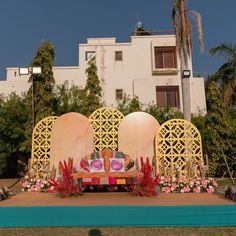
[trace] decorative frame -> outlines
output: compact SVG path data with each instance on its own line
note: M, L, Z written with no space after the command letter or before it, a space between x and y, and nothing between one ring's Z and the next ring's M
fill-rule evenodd
M120 123L124 117L123 113L116 109L111 107L104 107L98 109L91 114L89 118L90 121L94 130L94 149L97 151L102 150L105 148L109 148L113 150L117 150L118 146L118 128L120 124Z
M38 122L34 128L32 138L32 150L31 155L30 168L34 168L37 173L39 174L41 170L48 166L48 165L50 161L50 144L51 130L54 123L58 117L59 116L50 116L45 118Z
M175 176L177 175L191 177L196 177L201 175L201 166L203 163L202 142L200 133L194 125L188 121L183 119L173 119L166 122L160 126L157 132L155 140L156 156L156 167L157 173L163 174L169 176Z

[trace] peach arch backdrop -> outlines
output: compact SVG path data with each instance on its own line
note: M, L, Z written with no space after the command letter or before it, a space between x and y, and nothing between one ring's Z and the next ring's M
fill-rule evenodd
M51 136L51 144L50 157L51 155L50 164L50 169L54 166L57 170L60 160L61 161L67 160L70 156L74 160L75 168L78 169L79 167L79 163L80 159L89 154L93 153L93 129L89 121L89 119L81 114L73 112L71 112L63 115L58 118L54 124L52 129Z
M155 138L156 132L160 125L156 119L151 115L145 112L133 112L125 117L122 121L119 127L118 138L119 150L129 155L134 160L138 159L142 156L143 157L149 157L151 161L155 154L154 155Z

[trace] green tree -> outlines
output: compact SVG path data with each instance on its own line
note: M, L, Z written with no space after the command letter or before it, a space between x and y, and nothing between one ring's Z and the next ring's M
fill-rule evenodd
M35 120L35 124L45 117L52 115L53 111L54 100L55 96L53 91L55 82L53 75L52 67L54 63L55 56L55 52L54 47L49 41L45 41L42 45L36 52L31 64L31 66L37 66L41 67L42 73L40 74L32 74L30 77L29 82L32 83L27 95L32 96L33 94L34 106L34 114Z
M148 106L145 111L155 117L159 124L162 124L167 121L171 119L174 119L183 118L183 113L181 111L174 109L170 107L157 107L156 105L152 104Z
M230 164L232 161L228 155L231 150L230 138L231 132L230 134L229 116L228 112L224 105L222 95L216 84L213 80L209 85L207 89L207 98L208 112L205 119L205 124L206 128L204 137L205 135L206 148L209 159L209 171L212 176L221 176L226 174L227 172L226 166L224 158L225 157L230 167Z
M230 125L231 129L230 142L232 146L231 150L230 151L229 155L232 161L231 166L230 165L232 174L233 172L234 178L236 175L236 118L236 111L235 109L231 109L229 110L230 116Z
M200 48L203 52L203 36L201 16L198 12L191 10L187 10L186 5L186 0L173 0L172 18L173 24L176 34L176 44L177 50L179 54L180 60L180 72L182 76L183 70L189 69L188 61L190 57L192 49L192 32L189 14L191 14L196 20L198 31L198 37ZM184 118L191 121L190 106L190 88L189 79L182 79L182 86L183 104Z
M28 119L25 132L26 137L26 141L21 145L21 150L28 152L28 158L31 151L31 147L32 131L34 126L42 119L48 116L53 115L53 111L55 104L55 100L54 87L55 81L53 75L52 67L54 63L55 56L55 52L54 47L49 41L44 41L42 45L36 52L31 64L32 67L41 67L42 73L40 74L32 74L29 79L29 81L31 84L27 94L28 98L27 99L28 105L31 109Z
M12 93L5 99L0 99L0 159L0 174L1 176L4 172L6 177L16 177L17 173L17 165L18 167L17 160L25 161L25 157L26 153L21 151L20 148L21 143L25 141L26 137L25 136L25 124L28 118L29 109L27 105L26 98L18 96L14 93Z
M86 69L87 79L86 85L84 89L83 102L83 106L81 112L83 114L87 116L91 115L95 110L101 107L101 105L102 89L100 85L100 81L97 74L97 67L95 62L95 58L92 58L88 63L88 68Z
M142 107L140 103L139 99L136 95L132 100L129 95L128 97L126 94L125 94L123 98L118 104L117 109L123 113L125 115L127 115L133 112L142 111Z
M75 85L71 85L73 86L69 87L69 82L65 80L64 84L56 86L55 92L56 96L56 100L55 115L61 115L65 113L72 112L81 112L83 104L83 99L84 93L83 89L82 89Z
M205 128L206 130L205 121L206 117L205 116L197 115L193 115L192 118L191 122L196 126L199 131L201 135L202 140L203 152L205 155L206 153L205 137Z
M220 89L223 95L224 103L226 107L230 107L234 102L235 104L236 83L236 48L234 45L226 43L222 43L218 46L210 49L209 51L211 55L217 55L225 57L227 61L222 65L212 78L212 80L217 81L220 87Z

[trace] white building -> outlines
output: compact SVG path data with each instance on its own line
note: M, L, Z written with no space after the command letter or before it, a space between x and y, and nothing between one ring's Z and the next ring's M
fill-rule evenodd
M126 94L131 96L138 96L142 104L146 105L152 103L156 104L161 107L166 106L175 107L183 110L180 65L176 50L176 44L175 35L143 35L131 36L131 42L127 43L117 43L115 38L88 38L86 44L79 44L79 66L63 67L53 67L53 71L56 84L61 84L66 80L74 84L84 87L86 82L86 76L85 71L88 65L88 61L92 56L96 56L96 62L99 76L103 90L103 100L107 106L116 106L118 101ZM19 67L8 67L6 81L0 81L0 93L7 94L14 91L18 94L28 89L30 85L28 82L29 75L19 76ZM191 75L190 80L191 108L191 112L197 114L206 114L206 107L204 85L204 78L193 78ZM192 63L190 59L189 64L190 71L192 76Z

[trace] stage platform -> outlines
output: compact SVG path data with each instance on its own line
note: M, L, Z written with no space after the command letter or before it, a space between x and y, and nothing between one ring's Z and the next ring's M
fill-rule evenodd
M157 197L145 197L131 196L127 193L117 193L113 192L107 193L86 193L80 197L72 198L58 198L54 195L48 193L22 192L6 200L0 202L0 227L67 227L128 227L133 226L137 227L146 226L171 226L175 227L184 226L188 227L205 226L236 226L236 204L227 199L225 199L223 195L202 193L196 194L192 193L184 194L162 194Z
M120 206L171 206L196 205L231 205L234 203L228 199L224 198L223 194L194 193L168 193L170 194L162 193L156 197L146 197L132 196L126 192L118 192L84 193L82 196L69 198L59 198L55 196L55 194L48 193L28 192L21 192L1 202L0 201L0 206L109 206L113 205Z
M177 227L184 226L188 227L203 226L236 226L236 204L228 199L224 198L224 194L192 193L169 193L171 194L162 193L156 197L147 197L131 196L128 192L85 193L81 196L72 198L59 198L50 193L26 192L19 192L9 198L0 202L0 227L83 227L128 227L133 226L137 227L162 226L170 226ZM4 184L4 180L0 180L0 184Z

